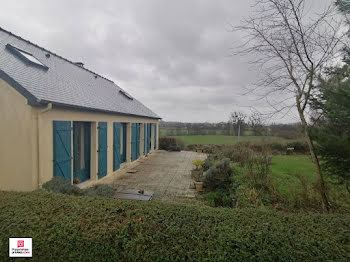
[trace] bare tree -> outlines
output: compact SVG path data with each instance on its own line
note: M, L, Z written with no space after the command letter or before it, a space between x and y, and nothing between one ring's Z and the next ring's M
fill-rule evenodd
M254 135L257 136L262 136L264 132L265 128L264 129L264 124L262 114L256 111L257 112L253 112L249 117L249 122L248 120L249 125L252 130Z
M237 134L238 136L240 135L239 133L243 132L246 116L243 112L235 111L230 113L229 121L230 127L232 132L229 133L232 135ZM234 132L235 131L237 132Z
M259 92L270 104L275 112L289 111L296 108L303 127L303 131L309 147L311 156L316 168L321 198L324 209L329 210L330 205L328 199L324 179L310 134L308 113L310 109L309 105L311 96L317 91L316 86L317 76L322 74L324 68L334 61L341 47L341 41L342 37L340 31L341 26L335 14L335 6L331 5L321 12L312 14L307 5L311 1L301 0L255 0L253 15L243 21L242 25L233 28L242 32L246 35L245 43L236 54L248 55L254 57L252 62L261 69L260 77L252 91ZM278 102L270 102L277 97Z

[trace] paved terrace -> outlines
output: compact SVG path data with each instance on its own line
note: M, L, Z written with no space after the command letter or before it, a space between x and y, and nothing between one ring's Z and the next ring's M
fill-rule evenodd
M175 201L179 198L185 198L193 199L196 193L194 189L190 189L190 184L194 182L191 178L191 171L193 167L192 162L193 160L198 158L204 160L207 155L189 151L175 152L168 152L160 150L142 158L127 168L122 168L114 174L97 181L90 181L81 186L84 187L88 187L94 184L99 183L108 184L116 188L117 190L132 189L150 191L154 192L153 198L168 201ZM131 171L137 171L134 173L127 173Z

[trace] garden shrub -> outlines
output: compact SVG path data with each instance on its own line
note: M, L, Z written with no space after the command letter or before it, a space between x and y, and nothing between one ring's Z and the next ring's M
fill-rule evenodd
M294 148L294 152L299 153L309 153L309 149L308 145L306 141L295 141L287 143L287 147L290 148Z
M205 171L209 170L210 167L213 166L214 162L211 156L207 157L204 161L203 166L202 164L203 171Z
M169 147L174 146L176 146L176 140L175 138L167 137L160 137L159 140L159 149L164 150L169 150Z
M249 158L250 154L254 153L253 152L250 148L249 145L251 144L244 142L240 143L238 143L235 145L230 146L225 148L224 152L223 150L224 157L229 158L232 162L237 163L238 163L242 166L245 165L245 164Z
M185 149L185 144L182 140L178 139L176 139L176 144L181 150Z
M182 141L172 137L160 137L159 140L159 149L163 150L172 151L180 151L184 148L184 144Z
M234 162L244 163L248 155L255 153L265 153L267 152L277 154L285 154L288 147L289 148L294 148L294 152L301 154L305 154L309 152L308 146L306 142L301 140L291 141L286 144L286 143L274 141L272 142L240 142L233 145L227 145L220 148L215 151L217 152L221 150L223 153L224 157L230 158Z
M232 207L232 199L228 193L227 193L215 191L214 192L210 192L206 194L205 199L209 206L214 207Z
M93 196L99 196L109 198L113 197L115 194L115 190L111 187L105 184L98 184L83 190L84 195Z
M50 191L58 193L73 195L80 195L82 194L82 190L76 186L75 185L71 185L70 181L62 177L54 177L49 181L43 184L42 188L48 191Z
M197 151L197 145L195 144L191 144L186 146L186 150L191 151Z
M172 203L157 201L126 201L114 199L69 196L48 193L43 190L35 192L0 192L0 261L9 261L8 238L12 236L24 236L33 237L33 261L55 261L59 262L76 261L326 261L350 261L349 238L350 218L348 214L320 214L279 212L269 209L238 209L222 208L216 209L198 205Z
M170 145L167 150L169 151L180 152L181 151L181 147L177 145Z
M208 169L204 176L203 182L206 189L211 191L217 189L229 189L231 184L231 180L232 172L231 163L230 159L226 158L224 158L216 163Z
M293 203L292 204L293 208L298 209L304 209L311 210L315 211L320 210L322 211L322 204L318 196L319 192L318 183L314 183L310 185L302 175L298 173L295 174L295 175L300 185L300 189L298 189L294 186L293 185L289 185L289 191L290 191Z
M111 187L107 185L103 184L98 184L86 189L81 189L75 185L71 185L69 181L66 179L62 177L54 177L54 178L47 182L43 184L42 188L48 191L70 195L78 195L97 196L108 197L108 198L112 197L115 193L115 190Z
M252 151L258 153L260 153L265 152L269 150L268 143L261 142L253 143L249 142L251 143L248 143L248 148Z
M213 145L203 145L202 152L207 154L211 154L215 152L214 151L216 147Z
M268 146L271 150L272 152L277 153L285 153L287 146L279 142L272 142L268 144Z
M237 193L237 207L242 208L252 207L255 208L263 205L263 202L261 198L261 194L254 188L252 188L246 185L242 185L238 188Z
M252 187L253 188L260 190L261 189L265 189L267 188L269 171L270 171L270 165L271 165L269 156L265 154L254 154L250 155L249 160L246 165L247 169L247 176Z
M225 145L221 145L205 144L191 144L186 146L186 150L191 151L195 151L196 153L199 149L200 150L204 153L209 154L214 154L216 152L221 151L224 146Z
M262 147L263 151L258 153L251 150L247 149L248 154L245 155L244 161L241 160L241 168L237 167L241 174L240 179L242 180L239 185L235 195L238 202L238 207L255 207L263 205L269 205L279 199L279 195L276 191L269 177L271 161L271 158L268 153L270 151L265 148L267 147Z

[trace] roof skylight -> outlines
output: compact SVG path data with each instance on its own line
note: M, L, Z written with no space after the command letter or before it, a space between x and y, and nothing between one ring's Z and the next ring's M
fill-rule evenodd
M41 67L47 70L49 68L41 62L35 57L32 54L20 49L13 46L9 44L6 45L6 46L9 50L23 61L27 63L27 64L34 65Z
M19 52L29 60L34 63L44 66L44 64L43 64L37 59L32 55L28 53L26 53L20 50L17 51Z
M133 97L132 97L127 93L123 90L119 90L119 92L129 99L132 100L133 100Z

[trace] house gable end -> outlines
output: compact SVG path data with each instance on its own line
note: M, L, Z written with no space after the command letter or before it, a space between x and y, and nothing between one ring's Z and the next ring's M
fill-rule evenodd
M41 105L40 100L38 99L27 90L21 85L11 77L2 70L0 68L0 78L2 79L27 99L29 105L36 106Z

